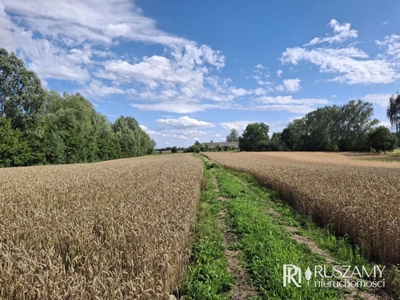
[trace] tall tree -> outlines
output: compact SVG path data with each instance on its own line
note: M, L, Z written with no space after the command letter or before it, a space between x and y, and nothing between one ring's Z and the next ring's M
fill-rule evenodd
M242 135L239 139L239 147L241 151L260 151L267 150L268 146L269 136L268 134L269 130L269 126L264 123L252 123L247 125Z
M288 149L298 151L359 151L368 150L368 133L371 128L379 123L378 119L372 119L373 113L373 108L371 103L359 101L352 101L342 106L329 106L315 110L307 114L304 118L292 121L283 131L281 138Z
M378 119L373 119L373 105L368 102L364 102L360 100L356 101L352 100L347 104L342 106L340 111L338 132L339 138L338 146L340 151L361 151L368 150L367 145L367 134L371 128L379 123Z
M339 113L339 107L333 106L329 107L320 108L306 115L305 119L306 133L305 139L307 151L338 151L337 140L337 135L336 135Z
M116 134L118 138L121 150L122 157L131 157L149 154L154 150L155 143L150 138L140 127L138 122L134 118L130 117L122 117L122 116L116 120L113 125L113 129Z
M281 139L287 149L294 151L303 151L307 150L308 145L307 144L307 136L308 134L305 117L300 119L296 119L288 124L288 126L283 130L281 135Z
M396 95L392 95L389 100L389 105L387 109L387 116L389 119L391 123L391 125L395 127L397 134L400 130L400 95L397 91Z
M230 133L226 138L226 142L238 142L239 140L239 133L236 129L232 129Z
M12 119L11 124L14 129L17 128L22 130L26 128L29 124L33 115L40 111L43 106L46 92L41 85L41 81L34 72L26 69L22 60L17 57L14 53L9 53L4 48L0 48L0 116Z
M140 127L137 121L132 117L121 118L113 125L103 116L95 111L91 103L80 94L60 94L54 91L47 92L42 88L40 80L34 72L26 69L22 60L18 59L15 54L9 53L0 47L0 166L10 166L88 162L149 154L154 150L155 143Z

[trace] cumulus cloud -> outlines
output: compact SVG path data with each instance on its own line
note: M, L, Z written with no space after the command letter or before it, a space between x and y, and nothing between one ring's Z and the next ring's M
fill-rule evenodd
M220 125L221 127L230 131L230 130L235 129L239 131L239 133L244 131L244 130L248 124L257 122L255 121L250 121L242 120L240 121L224 122L220 123Z
M176 128L181 128L179 129L186 128L211 128L215 127L215 125L211 123L204 121L200 121L193 118L191 118L187 116L183 116L175 119L174 118L162 119L157 119L156 122L160 124L165 125Z
M386 36L383 41L376 40L377 45L382 46L386 48L386 53L387 55L392 57L398 61L396 62L400 62L400 36L398 35L392 34L394 35Z
M94 0L78 0L64 1L60 0L48 1L42 1L39 6L37 1L31 0L22 1L2 0L3 5L8 12L18 15L28 27L41 33L46 36L56 39L64 39L71 44L77 44L87 41L112 44L114 37L123 37L142 42L149 42L167 45L182 45L187 43L187 40L168 34L156 28L155 21L143 15L141 11L132 1L124 0L113 1L109 0L98 1Z
M281 76L283 73L283 71L279 69L279 71L278 69L276 73L278 77L282 77Z
M201 130L197 128L179 128L161 127L156 131L148 129L145 125L140 127L152 137L152 138L157 139L157 143L160 143L160 146L163 147L163 145L181 145L185 144L187 147L193 143L189 141L191 141L211 135L211 133L207 131Z
M358 34L356 30L352 29L350 23L341 24L332 18L329 24L333 30L333 35L322 38L317 37L303 46L310 46L306 48L300 47L287 48L283 53L280 60L284 64L298 65L302 62L309 62L317 66L321 73L336 74L329 81L344 83L351 85L358 84L384 84L393 82L400 78L399 72L400 64L400 37L395 35L388 36L382 41L376 41L377 44L387 48L386 55L381 54L374 58L370 58L368 54L362 50L350 45L333 48L334 44L342 44L350 38L357 38ZM389 55L393 59L387 59ZM317 45L319 47L312 47Z
M131 103L130 106L146 111L160 111L177 113L184 114L199 112L204 111L208 109L216 109L227 108L228 106L217 104L202 103L194 102L172 102L164 101L157 103Z
M291 96L277 96L273 97L267 96L263 96L265 97L259 97L255 99L256 104L257 103L270 104L277 104L281 105L294 104L305 105L303 104L310 105L325 105L329 103L330 102L326 99L314 98L300 98L296 99Z
M367 94L369 95L365 95L362 99L365 101L370 102L374 104L376 104L382 107L387 108L389 104L389 100L391 96L390 94Z
M332 44L337 43L341 43L345 41L349 38L356 38L358 35L357 31L353 29L351 29L351 24L349 23L340 24L339 22L334 19L332 19L329 24L332 29L334 34L331 36L323 38L316 37L309 42L310 43L303 45L305 46L316 45L316 44L327 43Z
M316 109L315 105L295 103L297 104L274 104L260 105L256 105L246 108L247 110L256 111L281 111L293 113L303 115L308 113Z
M225 55L207 45L199 45L194 41L173 35L159 29L153 19L146 17L138 6L130 0L101 0L42 1L39 6L35 0L21 2L9 0L0 0L0 35L3 47L15 52L28 62L27 67L34 70L42 80L53 79L72 81L80 85L82 93L95 97L105 97L124 93L135 97L136 100L147 100L158 101L161 107L173 99L182 102L196 102L202 99L217 101L228 101L246 94L245 90L224 85L225 80L212 75L213 71L225 67ZM129 53L122 55L117 52L116 45L132 43L133 42L163 45L164 49L163 53L158 53L140 58L136 57ZM208 78L214 78L213 86L209 83Z
M300 84L301 80L297 78L295 79L291 79L283 80L283 84L278 86L276 89L279 91L284 92L288 92L293 93L299 91L301 88Z
M140 128L145 132L150 135L158 135L159 133L155 131L151 130L144 125L139 125Z
M319 67L321 73L335 73L340 75L331 79L331 81L341 82L349 84L361 84L384 83L389 83L395 81L399 76L395 69L386 61L382 59L365 59L369 56L361 50L352 47L340 49L322 48L318 48L310 50L302 48L297 47L293 48L288 48L282 55L281 62L296 65L303 61L310 62Z

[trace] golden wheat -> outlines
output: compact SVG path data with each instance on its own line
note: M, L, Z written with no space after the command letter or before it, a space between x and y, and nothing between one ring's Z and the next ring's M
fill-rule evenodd
M201 186L202 164L200 160L189 155L169 155L164 157L148 157L87 164L0 169L0 299L164 299L178 287L184 273L190 231L196 219L196 208Z
M301 213L310 215L318 222L324 225L329 225L339 235L347 235L352 242L359 245L364 255L383 263L400 264L400 163L396 162L387 163L355 160L356 156L348 154L328 153L284 153L280 152L248 153L210 153L205 155L221 164L233 169L252 173L259 180L271 188L280 192L281 196L292 204Z

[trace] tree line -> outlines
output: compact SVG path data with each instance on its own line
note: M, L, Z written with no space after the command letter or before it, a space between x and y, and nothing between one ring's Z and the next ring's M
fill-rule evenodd
M398 141L400 137L400 94L395 94L389 100L389 105L387 111L387 116L390 120L392 125L396 127L396 133L392 133L384 126L377 126L379 121L373 118L373 108L372 104L361 100L355 101L353 100L346 104L341 106L334 105L320 108L309 113L304 117L290 122L282 132L274 133L270 139L269 134L269 126L264 123L256 123L248 124L241 137L238 138L240 151L247 151L365 151L391 151L398 146ZM237 132L232 131L227 140L232 138Z
M145 155L151 153L155 147L155 143L140 127L137 121L132 117L120 117L113 123L109 122L106 117L97 112L89 101L78 93L74 94L65 93L61 95L55 91L48 91L43 88L40 80L34 72L25 68L24 63L13 53L9 53L4 49L0 48L0 166L3 167L91 162Z
M269 127L266 123L249 123L240 137L238 130L232 129L226 138L226 142L238 142L240 151L357 151L361 152L368 151L392 151L400 145L400 93L390 96L386 115L397 132L393 133L384 126L379 126L379 120L373 118L373 107L371 103L360 100L353 100L341 106L336 105L319 108L307 114L303 117L292 121L280 132L274 132L270 138ZM210 150L197 141L193 145L187 148L184 152L197 152ZM215 151L230 150L217 147Z

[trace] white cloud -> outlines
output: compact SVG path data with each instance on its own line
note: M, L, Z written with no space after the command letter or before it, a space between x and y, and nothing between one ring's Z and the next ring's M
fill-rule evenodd
M337 43L341 43L345 41L349 38L356 38L358 35L356 30L352 29L350 29L351 25L352 24L348 23L341 24L334 19L332 19L329 24L330 26L333 30L334 35L329 37L321 38L317 37L313 39L307 44L303 46L317 45L315 44L326 43L332 44Z
M112 43L114 37L124 37L133 40L144 42L148 42L166 45L182 45L186 43L186 40L166 33L156 28L155 22L151 19L144 16L140 10L133 2L126 0L119 0L115 1L107 0L100 1L92 0L75 0L65 1L61 0L47 1L42 1L39 6L36 0L17 1L9 0L2 0L2 2L8 12L18 14L23 23L46 36L56 39L63 39L68 40L72 43L78 44L84 41L90 41L100 43Z
M307 105L325 105L329 103L330 102L326 99L312 98L303 98L295 99L291 96L277 96L273 97L266 96L262 97L255 98L255 102L259 103L268 104L272 104L274 103L282 105L292 104Z
M28 0L21 2L10 0L0 0L0 35L3 47L15 52L28 62L27 67L34 70L42 80L51 79L68 80L80 84L82 93L96 97L104 97L116 94L134 95L137 100L168 101L177 100L184 104L206 99L214 101L228 101L246 94L245 90L224 85L226 81L212 75L212 71L225 67L225 55L206 45L199 45L194 41L175 36L158 29L154 20L145 16L135 3L129 0L101 0L42 1L39 6L36 0ZM156 44L165 46L163 54L155 54L139 59L129 54L123 56L114 51L119 44L133 42ZM207 79L213 77L215 81L214 86L209 85ZM112 84L104 84L104 80L110 80ZM100 87L99 81L105 86ZM165 103L159 103L162 108Z
M150 57L146 57L140 62L136 64L131 64L126 61L118 60L109 61L105 62L105 70L120 76L126 81L131 82L135 80L145 83L149 83L153 81L163 84L186 84L191 83L191 86L196 86L201 87L203 80L203 74L201 70L194 70L186 68L180 68L176 65L178 61L172 61L166 57L154 55ZM158 87L156 85L152 87Z
M383 46L387 48L386 54L392 57L400 62L400 36L398 35L393 35L395 34L388 36L385 37L383 41L381 41L377 40L376 43L381 46Z
M224 108L225 106L218 104L210 104L194 102L174 102L165 101L158 103L130 103L131 106L142 110L149 111L160 111L178 113L183 114L199 112L204 111L208 109L213 109Z
M281 61L284 63L290 63L296 65L302 61L311 62L320 68L320 72L325 73L336 73L341 74L331 79L331 81L342 82L349 84L361 84L384 83L389 83L394 81L400 76L387 61L381 59L369 60L365 60L368 56L366 53L353 47L340 49L329 49L320 48L309 50L302 48L296 47L294 48L288 48L282 55Z
M186 128L211 128L215 127L215 125L211 123L204 121L200 121L193 118L191 118L187 116L183 116L176 119L171 118L167 119L157 119L156 122L160 124L165 125L176 128L181 128L179 129Z
M195 128L181 128L175 129L165 128L161 128L157 131L149 130L146 126L141 126L143 130L147 132L152 138L157 139L158 147L166 147L163 145L170 145L183 146L184 143L186 147L194 143L190 141L193 141L200 137L204 139L205 136L210 136L210 132L209 132Z
M393 125L389 122L391 121L380 121L378 125L379 126L384 126L388 128L390 130L392 130L396 127L392 126Z
M106 97L110 95L123 94L127 93L124 90L117 86L105 86L101 81L97 80L93 80L85 89L81 91L82 94L97 97Z
M158 135L159 133L155 131L151 130L144 125L139 125L140 128L148 134L151 135Z
M279 69L279 71L278 69L276 73L278 77L282 77L281 76L283 73L283 71Z
M283 80L283 84L278 86L276 89L279 91L284 92L288 92L293 93L299 91L301 88L300 84L301 80L297 78L295 79L291 79Z
M247 125L251 123L255 123L255 121L249 121L241 120L243 121L238 121L226 122L220 123L220 125L221 127L230 131L230 130L235 129L239 131L239 133L243 132Z
M333 18L329 24L333 30L333 35L322 38L317 37L304 46L314 46L320 44L328 44L328 48L326 45L311 49L298 47L291 48L287 48L281 57L281 62L296 65L302 62L309 62L317 66L321 73L336 74L333 78L329 79L329 81L345 83L350 85L357 84L382 84L391 83L400 78L400 36L394 35L388 36L382 41L376 41L377 44L387 48L386 55L380 54L375 58L370 58L367 53L355 47L354 44L337 48L332 48L332 44L341 43L346 41L350 38L356 38L358 35L356 30L352 29L350 23L341 24L335 20ZM279 89L283 90L283 86Z
M233 95L237 97L245 96L246 95L250 93L251 92L242 88L233 88L230 90Z
M265 95L267 93L267 89L262 88L258 88L254 90L253 89L253 94L257 95L258 96Z
M282 111L299 114L302 115L306 114L316 109L317 108L313 105L306 104L302 105L298 104L269 104L267 105L256 105L246 108L247 110L256 111Z
M364 101L371 102L371 103L376 104L385 108L387 108L389 104L389 98L392 96L389 94L369 94L367 95L366 95L362 98Z

